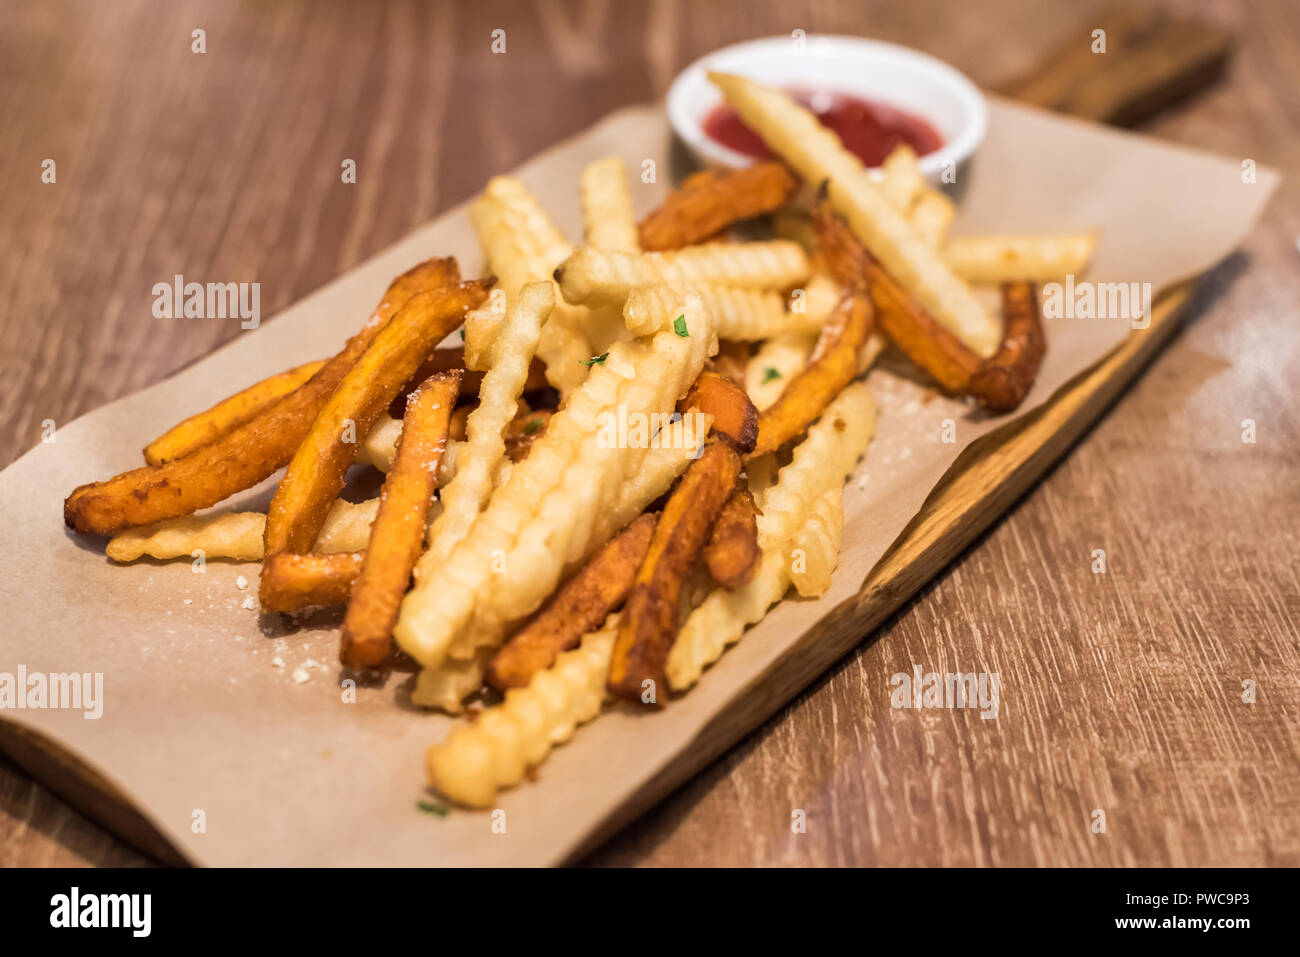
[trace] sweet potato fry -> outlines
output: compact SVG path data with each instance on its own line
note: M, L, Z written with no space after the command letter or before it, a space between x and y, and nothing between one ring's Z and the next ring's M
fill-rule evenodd
M759 413L742 387L715 372L706 371L700 374L686 395L677 405L680 412L693 409L713 416L712 432L724 436L742 455L752 450L758 435Z
M264 561L262 572L263 592L260 606L264 612L294 613L312 606L334 606L346 603L353 583L362 568L364 552L340 552L325 554L303 554L283 553L272 556ZM271 588L265 587L269 580Z
M715 523L708 543L703 553L706 566L714 580L728 590L733 591L749 582L757 569L761 554L757 536L756 507L752 496L747 488L741 487L734 492L723 507Z
M270 376L227 398L208 409L184 420L157 438L144 449L145 461L151 465L160 465L183 456L212 442L250 420L305 383L325 365L326 360L317 360Z
M352 366L391 319L413 295L458 280L455 259L431 259L397 278L389 287L367 324L331 359L309 381L248 422L211 443L167 464L134 469L108 480L79 487L65 501L64 514L67 525L81 532L111 534L125 528L188 514L214 504L261 481L289 462L317 415Z
M339 384L296 451L269 507L265 541L265 555L310 551L329 507L343 486L347 469L356 457L357 445L430 351L449 332L459 325L466 311L482 303L493 280L487 279L440 287L412 298L378 335Z
M791 380L775 403L760 414L758 428L758 438L752 456L758 456L774 451L805 431L821 414L825 408L857 375L858 353L866 342L873 326L873 312L870 301L860 292L847 292L836 310L847 310L848 316L839 335L825 353Z
M607 684L610 694L631 701L644 701L644 682L653 681L653 702L661 705L667 690L665 664L679 626L681 588L706 545L718 515L736 487L741 467L741 457L726 439L710 439L699 459L690 466L660 514L651 543L621 613Z
M1017 408L1033 385L1045 348L1039 303L1035 286L1027 282L1016 282L1003 285L1004 336L999 351L981 363L969 382L969 392L986 407L995 412L1005 412Z
M393 467L386 478L362 567L352 590L341 636L341 662L351 667L373 667L382 663L390 653L397 612L425 538L427 516L434 493L439 464L448 439L450 422L462 373L452 369L430 377L411 395Z
M736 222L770 212L785 204L797 189L797 182L782 163L770 160L739 170L701 172L690 177L639 225L640 247L646 251L670 250L701 242Z
M838 280L850 288L869 289L880 327L893 343L950 394L963 394L980 362L980 358L955 335L936 321L914 297L900 286L867 251L844 222L823 198L814 209L813 222L827 265Z
M607 615L622 604L648 551L656 525L656 516L644 513L600 550L496 653L485 675L487 682L502 692L508 688L526 686L534 674L551 666L560 653L576 647L584 635L598 627Z

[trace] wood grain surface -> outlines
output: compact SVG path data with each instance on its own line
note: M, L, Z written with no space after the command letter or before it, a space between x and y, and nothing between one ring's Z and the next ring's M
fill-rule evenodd
M589 857L590 864L1300 865L1300 504L1298 423L1300 186L1288 180L1244 249L1201 282L1180 335L1049 477L872 637L748 739ZM236 321L169 323L150 316L151 286L176 274L262 283L264 316L289 304L551 142L578 131L617 106L660 96L679 67L724 42L793 30L863 34L909 44L949 60L988 88L1012 82L1101 5L1002 0L989 3L610 2L334 3L9 3L0 35L0 122L0 465L37 443L45 418L60 423L171 373L239 332ZM1209 2L1177 4L1231 30L1238 53L1224 83L1144 127L1148 133L1295 171L1300 163L1300 7L1282 0L1245 5ZM149 860L89 822L10 765L0 763L0 865L143 864ZM971 711L893 711L888 677L913 668L1000 672L1003 714L989 723ZM356 159L357 184L340 184L340 161ZM490 53L491 30L506 30L507 54ZM57 161L57 183L41 183L43 159ZM207 53L191 53L192 30L206 30ZM807 833L791 832L792 810L806 811ZM1257 702L1241 702L1242 679L1257 683ZM1106 834L1090 829L1094 809L1107 812ZM1257 442L1242 443L1242 420L1255 421ZM1107 551L1106 574L1091 571L1096 548Z

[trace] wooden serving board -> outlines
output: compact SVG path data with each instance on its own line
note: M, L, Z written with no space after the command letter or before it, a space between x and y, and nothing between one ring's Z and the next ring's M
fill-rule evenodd
M853 598L839 604L739 696L719 718L703 729L689 748L600 824L572 857L576 860L664 797L758 726L864 639L987 528L1068 450L1075 441L1100 417L1174 333L1195 286L1189 280L1165 292L1154 303L1149 327L1132 333L1113 353L1072 381L1039 409L973 443L957 460L901 536L872 571ZM0 721L0 748L60 797L146 853L170 864L185 861L110 782L48 740Z

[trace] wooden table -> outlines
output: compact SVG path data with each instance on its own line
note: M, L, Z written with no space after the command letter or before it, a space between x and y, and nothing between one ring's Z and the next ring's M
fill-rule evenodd
M1181 334L1095 429L995 527L854 653L738 747L592 856L591 863L669 865L1300 865L1300 315L1300 184L1287 181L1245 248L1203 281ZM294 301L550 143L580 130L618 105L660 97L683 64L728 41L794 30L864 34L923 48L994 88L1030 66L1038 52L1076 30L1095 4L878 2L611 2L312 4L8 2L0 39L0 129L0 465L37 443L45 418L60 423L162 378L238 333L237 322L169 323L150 316L151 285L178 273L262 282L264 316ZM1206 0L1177 5L1232 28L1240 44L1228 81L1146 127L1154 135L1295 171L1300 162L1300 5ZM0 759L0 865L146 864L147 860ZM888 676L918 664L928 670L999 670L1003 680L1003 716L987 723L971 711L892 711ZM357 160L357 185L339 183L342 159ZM506 55L491 54L491 31L506 30ZM807 833L791 833L792 810L806 811ZM40 182L44 159L56 160L56 184ZM1091 571L1095 548L1107 551L1107 573ZM193 30L205 30L206 54L192 53ZM1256 703L1241 701L1243 679L1256 682ZM1256 422L1257 442L1242 442L1243 419ZM1093 833L1093 810L1106 811L1106 833Z

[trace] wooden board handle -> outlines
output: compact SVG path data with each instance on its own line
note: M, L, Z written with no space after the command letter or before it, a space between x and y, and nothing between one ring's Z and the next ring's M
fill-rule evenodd
M1085 29L1043 59L1038 67L1000 91L1018 100L1095 121L1124 126L1134 125L1216 81L1223 73L1233 48L1233 37L1221 28L1204 23L1176 18L1166 12L1123 4L1108 8Z

